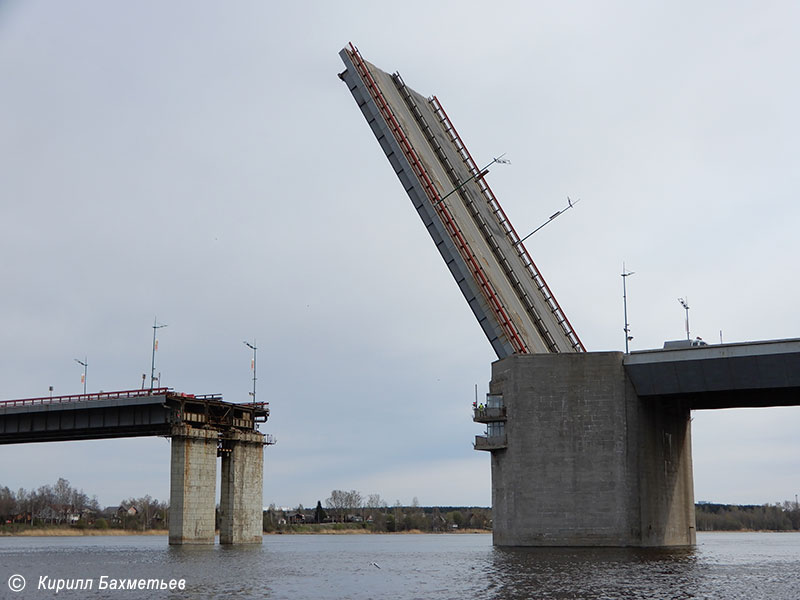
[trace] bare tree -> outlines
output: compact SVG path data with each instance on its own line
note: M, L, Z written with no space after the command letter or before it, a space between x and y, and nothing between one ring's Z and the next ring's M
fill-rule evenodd
M348 491L338 490L333 490L330 497L326 500L326 507L332 511L340 522L345 522L349 511L357 511L361 509L363 505L363 499L360 493L355 490Z
M386 507L387 503L381 498L380 494L370 494L367 499L366 503L366 507L370 509L377 509Z
M346 512L347 504L347 492L340 490L333 490L330 497L326 501L326 507L331 510L336 520L343 521Z
M82 518L89 502L87 495L81 490L72 489L71 494L71 498L70 503L72 507L72 510Z
M2 487L0 490L0 517L2 517L2 522L9 520L13 520L17 513L17 500L15 494L7 487Z
M53 516L51 507L55 504L55 495L52 487L48 485L38 487L37 491L31 493L31 508L32 518L38 518L44 521L53 521Z
M71 509L72 492L73 491L68 480L64 478L59 478L53 489L53 508L58 515L59 523L67 521L67 516Z
M360 512L363 506L363 497L357 490L352 490L347 493L347 504L349 509L353 512Z

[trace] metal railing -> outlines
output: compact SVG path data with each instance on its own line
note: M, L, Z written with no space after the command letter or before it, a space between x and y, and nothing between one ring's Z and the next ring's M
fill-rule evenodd
M526 353L527 349L519 334L483 270L479 261L470 248L451 214L440 200L441 198L411 143L406 136L378 85L372 76L356 47L351 43L348 52L361 78L412 169L423 188L429 200L433 205L442 220L443 224L482 292L497 320L515 351L519 353Z
M473 420L479 422L495 420L506 420L506 407L484 407L482 408L474 408Z
M519 237L485 179L481 177L475 181L497 221L512 245L516 249L518 256L563 332L571 347L578 352L586 351L584 347ZM467 167L473 175L478 175L479 169L437 98L433 96L429 101L442 126L448 134L458 153ZM558 348L551 334L541 320L532 304L526 302L543 337L552 351L558 352ZM519 288L521 296L525 296L524 289ZM513 272L509 264L507 268Z
M10 400L0 401L0 408L20 406L26 406L82 402L94 400L156 396L171 393L171 388L163 388L126 390L121 391L103 392L85 394L44 397Z
M475 450L493 450L507 448L507 436L504 434L500 436L475 436L475 441L473 445Z
M259 402L238 403L237 406L248 407L258 409L267 409L268 411L269 406L269 402L257 401Z

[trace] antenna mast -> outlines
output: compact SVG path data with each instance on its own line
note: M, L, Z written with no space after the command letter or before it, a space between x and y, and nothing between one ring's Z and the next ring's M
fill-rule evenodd
M150 392L154 389L154 383L156 379L155 374L155 354L158 346L158 342L156 338L156 333L158 329L163 328L167 326L166 324L159 325L157 322L157 318L154 318L153 333L152 353L151 362ZM160 372L158 379L160 384Z
M687 340L690 340L689 315L689 310L688 299L682 298L678 298L679 303L682 305L685 310L686 316L685 321Z
M627 305L626 282L627 277L634 274L634 272L627 272L625 268L625 264L623 261L623 271L621 274L623 281L623 295L624 317L625 348L625 354L629 353L629 343L633 338L630 334L630 330L627 313Z
M256 341L254 338L253 345L246 341L243 342L246 346L253 350L253 355L251 363L251 368L253 372L253 390L249 394L252 398L254 404L256 400L256 383L257 379L256 374L256 355L257 349L256 345Z

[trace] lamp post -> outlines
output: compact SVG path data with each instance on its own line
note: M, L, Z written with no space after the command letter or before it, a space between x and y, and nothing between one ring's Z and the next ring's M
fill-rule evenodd
M155 373L155 353L157 349L157 344L156 333L157 329L163 328L167 326L166 324L159 325L157 322L157 318L154 318L153 333L152 353L151 362L150 392L154 389ZM160 376L159 379L160 382Z
M448 197L459 190L472 180L478 180L484 177L489 172L488 169L493 163L504 164L510 164L510 160L504 159L505 153L495 158L484 167L477 172L473 174L467 179L458 185L453 189L433 203L434 206L437 206L443 202Z
M679 303L682 305L685 310L686 316L685 320L687 340L690 340L689 315L689 309L688 300L684 298L678 298Z
M253 372L253 391L248 393L252 398L254 404L256 400L256 383L257 379L256 374L256 352L257 354L256 340L254 339L253 345L246 341L242 342L249 348L252 349L253 353L251 364L251 368Z
M86 395L87 391L87 376L88 364L88 360L85 356L84 362L78 359L74 359L78 364L84 367L84 372L82 376L83 390L83 394Z
M569 196L567 197L568 203L567 207L557 211L549 217L547 221L542 224L517 242L516 245L520 245L521 244L551 222L556 218L568 210L574 207L580 200L580 198L573 202Z
M624 316L625 349L625 354L629 353L629 343L633 338L630 334L630 330L627 313L627 305L626 282L627 277L634 274L634 272L627 272L625 268L625 264L623 261L623 271L621 275L623 280L623 294Z

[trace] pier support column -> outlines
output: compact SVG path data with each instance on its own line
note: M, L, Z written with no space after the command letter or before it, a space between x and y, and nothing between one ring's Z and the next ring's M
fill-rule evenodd
M681 402L640 399L624 370L622 352L600 352L596 353L514 355L493 364L490 393L502 396L507 414L505 426L507 445L492 452L493 544L504 546L689 546L695 544L695 522L692 472L690 410Z
M224 435L222 450L220 513L220 544L262 543L263 519L263 448L265 441L264 435L257 432L247 432L233 431Z
M199 429L186 425L178 425L173 428L171 439L171 466L169 528L169 545L194 544L213 544L215 536L215 507L216 465L218 442L218 433L214 431Z

